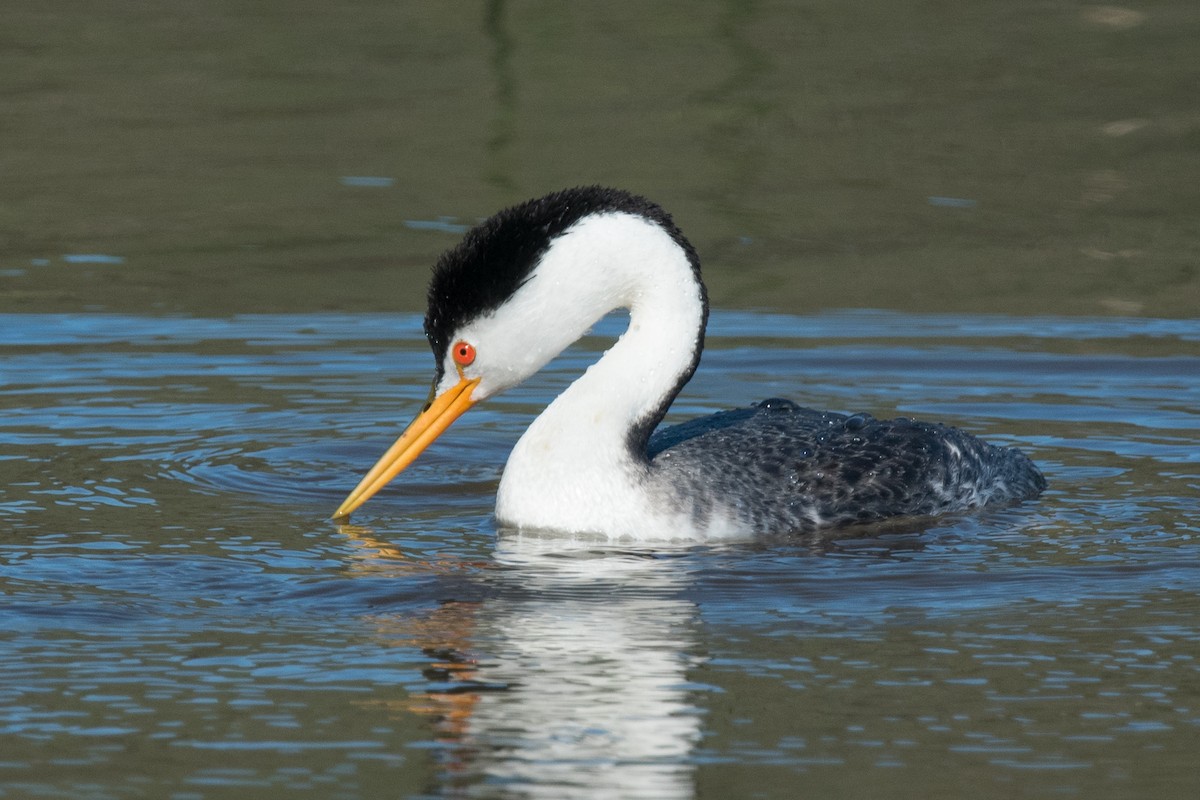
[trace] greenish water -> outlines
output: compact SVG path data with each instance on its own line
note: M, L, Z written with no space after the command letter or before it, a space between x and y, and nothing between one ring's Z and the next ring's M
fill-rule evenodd
M1082 3L878 2L479 3L450 9L416 3L200 2L183 6L11 0L0 36L0 92L4 103L0 228L6 268L26 271L0 279L0 298L14 310L170 310L206 313L326 310L419 310L426 267L448 241L443 232L405 228L404 221L473 220L509 203L568 185L607 182L652 196L674 213L704 257L716 304L797 311L867 306L903 309L1191 315L1199 307L1200 117L1194 100L1200 72L1193 45L1200 33L1200 10L1191 2L1159 2L1118 13ZM124 257L120 269L64 263L63 255L94 253ZM346 185L354 177L387 178L386 186Z
M9 1L0 32L0 788L10 798L461 797L1195 797L1200 736L1200 274L1199 6L1178 0L1124 7L1048 2L564 3L201 2L185 5ZM693 547L623 548L497 533L490 513L503 459L528 420L620 330L614 319L524 387L471 412L400 481L342 527L326 517L426 396L431 361L419 321L428 266L475 219L545 190L595 181L623 186L663 202L698 247L715 308L707 353L672 420L778 395L823 408L940 419L1029 451L1052 487L1039 502L892 532Z

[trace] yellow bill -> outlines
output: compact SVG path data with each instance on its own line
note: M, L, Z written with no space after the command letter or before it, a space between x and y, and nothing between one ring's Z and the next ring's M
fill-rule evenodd
M398 439L371 469L335 512L332 519L341 519L347 517L375 494L409 465L462 414L475 404L470 395L480 380L461 377L456 385L433 399L405 430Z

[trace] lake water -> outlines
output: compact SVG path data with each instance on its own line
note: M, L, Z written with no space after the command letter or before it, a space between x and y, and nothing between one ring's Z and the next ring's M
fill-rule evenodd
M857 797L920 788L933 794L1188 794L1200 732L1200 457L1194 445L1200 397L1200 329L1187 321L845 312L806 317L717 311L702 367L676 410L685 416L784 392L822 406L955 420L994 440L1024 446L1045 469L1052 487L1040 501L904 531L690 547L618 547L497 533L489 512L506 451L539 406L586 364L623 321L613 318L531 383L473 412L348 526L325 519L424 397L430 363L416 315L255 315L230 318L14 315L0 318L5 390L3 522L3 779L13 796L207 796L219 788L277 797L450 794L615 797L792 796L799 786Z
M1199 10L1183 0L1134 7L971 0L955 4L733 2L420 4L202 1L183 7L12 0L0 40L0 798L376 798L1196 797L1200 783L1200 225ZM530 419L622 329L616 315L525 385L474 410L345 526L327 517L426 398L432 363L419 323L429 265L475 219L550 189L595 182L624 186L662 202L698 247L714 307L705 357L668 422L780 395L817 408L942 420L1030 453L1050 482L1039 501L905 527L723 544L629 547L495 530L492 499L507 453Z

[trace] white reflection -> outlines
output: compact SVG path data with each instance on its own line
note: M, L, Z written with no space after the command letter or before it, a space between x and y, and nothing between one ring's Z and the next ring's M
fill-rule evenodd
M476 643L482 655L475 679L508 685L507 691L481 693L463 729L463 743L473 750L471 771L484 777L484 783L467 791L521 797L570 798L679 798L693 795L692 769L687 757L700 735L701 720L688 695L687 672L693 666L695 606L681 598L687 559L673 558L665 551L615 551L584 542L566 545L561 537L549 540L511 533L500 538L495 559L506 567L501 595L477 611Z

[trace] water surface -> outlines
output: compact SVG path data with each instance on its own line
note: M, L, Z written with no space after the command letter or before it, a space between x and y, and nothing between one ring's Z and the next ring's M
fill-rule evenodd
M1199 6L1191 0L1139 4L738 0L432 3L196 0L188 4L5 0L0 50L0 798L427 797L1197 797L1200 742L1200 472L1196 408L1200 408ZM1030 452L1051 480L1039 502L915 526L798 539L639 548L524 538L493 528L493 492L509 448L535 412L602 349L621 323L614 318L526 386L479 407L346 527L326 518L426 397L431 360L419 324L430 263L480 216L553 189L591 183L617 185L662 202L697 247L716 312L702 369L677 402L670 421L778 395L819 408L941 419Z
M900 529L738 543L646 547L532 538L494 529L492 499L506 452L535 411L602 349L624 321L615 316L530 383L474 411L347 526L325 518L424 398L431 360L414 315L254 315L229 318L29 315L0 317L6 411L0 442L3 669L0 784L11 796L212 796L223 791L269 796L452 795L622 797L735 796L749 785L768 798L821 790L856 796L922 791L935 796L1041 794L1189 796L1196 784L1190 758L1200 741L1200 499L1196 434L1200 379L1200 329L1186 321L844 312L804 317L716 311L702 367L672 413L677 418L782 393L819 407L940 418L1029 451L1047 472L1051 489L1037 502Z

